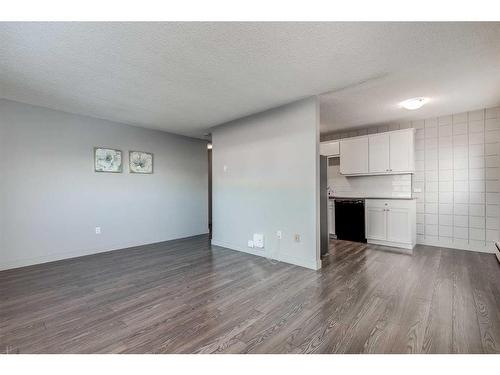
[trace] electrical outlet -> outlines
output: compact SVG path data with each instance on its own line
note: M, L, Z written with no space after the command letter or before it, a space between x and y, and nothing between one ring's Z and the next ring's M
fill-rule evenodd
M264 248L264 235L259 233L254 233L253 236L253 242L255 247L258 248Z
M254 248L254 242L252 240L248 240L248 247L250 248Z
M226 173L228 169L227 165L224 165L223 168L224 173Z
M276 233L277 238L281 240L282 238L282 231L278 230Z
M295 234L294 237L294 241L296 242L300 242L301 239L299 234Z
M95 227L95 234L101 234L101 227Z

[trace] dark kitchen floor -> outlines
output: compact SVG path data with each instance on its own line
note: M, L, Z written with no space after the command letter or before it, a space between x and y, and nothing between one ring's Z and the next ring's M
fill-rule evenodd
M381 251L383 247L333 240L322 270L317 272L218 247L211 247L206 236L196 237L0 272L0 351L13 353L277 353L500 353L500 267L494 255L422 246L417 246L413 256Z

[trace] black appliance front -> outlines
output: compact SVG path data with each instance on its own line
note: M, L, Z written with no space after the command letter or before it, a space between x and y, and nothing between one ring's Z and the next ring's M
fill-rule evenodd
M339 199L335 199L335 226L337 239L367 243L365 232L365 221L364 200L359 200Z

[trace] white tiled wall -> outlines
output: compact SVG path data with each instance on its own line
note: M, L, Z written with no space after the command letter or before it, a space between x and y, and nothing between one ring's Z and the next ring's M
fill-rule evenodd
M328 186L332 187L336 196L353 197L393 197L406 198L411 197L411 174L383 176L369 176L347 177L340 174L339 165L329 165L328 170Z
M438 245L482 251L492 251L494 241L499 240L499 175L500 107L492 108L417 121L379 126L374 126L355 131L324 135L321 140L335 139L412 127L416 129L416 172L413 176L413 187L422 191L413 195L417 198L417 242Z

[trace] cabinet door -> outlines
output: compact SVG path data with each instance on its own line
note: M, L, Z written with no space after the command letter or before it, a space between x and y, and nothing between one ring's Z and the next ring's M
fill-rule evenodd
M387 212L387 240L389 241L405 243L412 243L412 238L410 227L410 210L403 208L394 208L390 207Z
M332 142L321 142L320 145L320 154L324 156L338 156L339 154L339 141L336 141Z
M381 207L366 207L365 211L366 213L366 239L382 240L386 240L387 235L386 226L386 209Z
M328 218L329 222L328 224L329 230L329 234L334 235L335 235L335 217L334 202L332 201L330 201L328 205Z
M340 174L365 174L369 172L368 167L368 137L348 139L340 141Z
M379 134L375 135L369 135L369 169L370 173L383 173L390 172L390 138L389 134Z
M413 132L409 130L407 131L401 131L390 133L390 167L391 172L412 172L414 168L413 166L414 164L412 160L413 156L413 149L414 145L413 138Z

